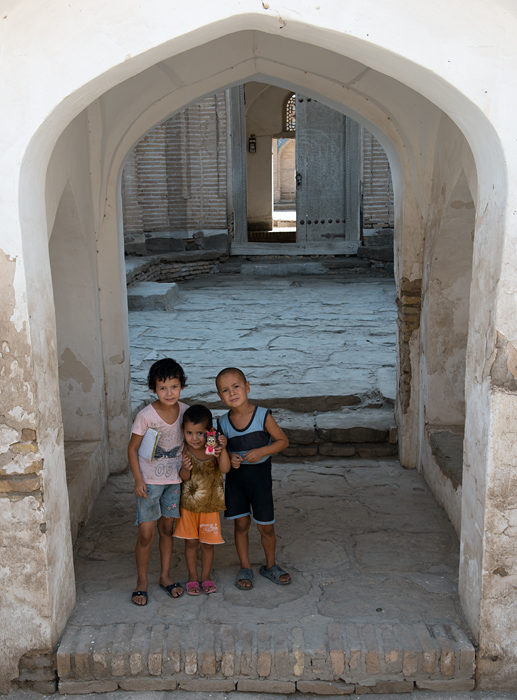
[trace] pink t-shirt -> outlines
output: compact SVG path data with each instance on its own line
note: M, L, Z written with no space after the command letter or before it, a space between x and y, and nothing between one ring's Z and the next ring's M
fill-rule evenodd
M170 484L181 483L179 472L181 467L184 438L182 424L183 415L188 406L178 401L179 413L177 420L172 424L166 423L158 414L151 403L138 413L133 425L132 433L143 436L148 428L152 428L160 432L154 459L149 461L139 455L139 464L144 482L148 484Z

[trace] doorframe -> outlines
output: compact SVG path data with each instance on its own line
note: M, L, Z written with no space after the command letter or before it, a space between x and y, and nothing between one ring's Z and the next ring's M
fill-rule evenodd
M345 162L346 166L345 179L346 217L344 241L332 241L293 243L249 243L248 238L247 210L246 151L246 136L245 113L244 84L229 88L231 163L232 171L233 239L230 245L232 255L263 255L267 254L286 255L347 255L356 254L361 237L360 226L360 166L361 162L360 141L361 128L358 123L345 116L346 143L345 148Z

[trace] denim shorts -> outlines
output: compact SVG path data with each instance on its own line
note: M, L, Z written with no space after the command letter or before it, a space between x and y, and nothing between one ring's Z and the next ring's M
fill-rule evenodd
M147 494L147 499L142 497L136 496L137 514L135 525L138 525L144 522L150 522L158 520L162 516L167 517L180 518L180 509L179 505L181 493L181 484L146 484Z

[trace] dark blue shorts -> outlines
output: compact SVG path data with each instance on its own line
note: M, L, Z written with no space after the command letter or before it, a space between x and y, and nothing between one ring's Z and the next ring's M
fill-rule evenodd
M243 464L237 469L231 468L226 475L225 490L225 499L227 508L224 515L227 520L252 515L254 522L260 524L270 524L275 523L272 487L272 481L271 460L257 464Z

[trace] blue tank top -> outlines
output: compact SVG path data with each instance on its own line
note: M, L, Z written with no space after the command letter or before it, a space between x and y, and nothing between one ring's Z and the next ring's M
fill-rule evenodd
M267 446L271 444L271 437L265 428L265 424L267 417L270 413L269 409L256 406L252 417L248 425L244 429L238 430L232 423L229 416L229 412L218 419L218 430L225 435L228 441L227 450L231 453L237 453L243 456L251 450ZM267 461L272 458L268 455L253 464L259 464ZM241 464L250 464L245 459Z

